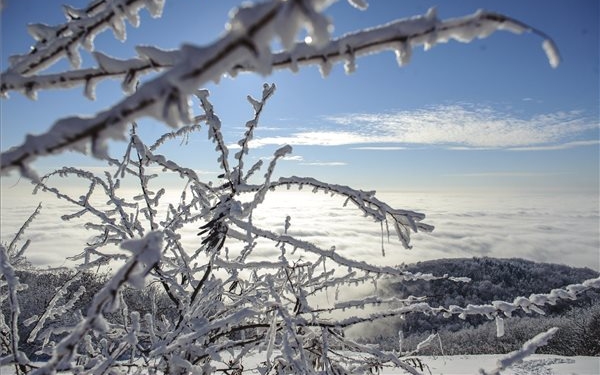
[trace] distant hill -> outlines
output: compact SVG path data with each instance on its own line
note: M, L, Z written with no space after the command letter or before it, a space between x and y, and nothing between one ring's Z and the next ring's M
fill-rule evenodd
M541 263L520 259L501 259L484 257L484 258L443 259L420 262L405 266L406 271L429 273L440 275L464 276L472 279L471 283L463 283L446 280L388 282L383 289L385 295L403 298L410 296L428 296L428 302L433 306L440 306L476 304L482 304L497 300L511 301L518 296L528 296L533 293L545 293L551 290L599 276L597 272L588 268L577 268L557 264ZM485 317L469 317L464 321L457 318L430 317L419 314L408 314L403 321L398 320L396 326L404 331L406 335L438 330L442 328L452 331L456 331L471 326L476 326L486 321ZM591 299L600 299L600 293L588 292L585 297L577 301L562 302L544 309L549 314L562 314L574 306L582 306L590 303Z

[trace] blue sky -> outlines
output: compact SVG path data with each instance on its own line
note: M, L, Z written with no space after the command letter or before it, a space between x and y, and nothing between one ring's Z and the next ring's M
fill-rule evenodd
M297 72L281 71L267 77L245 74L207 86L229 142L235 144L252 112L244 97L249 93L258 98L263 82L275 82L278 90L265 109L251 158L267 157L285 142L294 146L293 156L279 164L280 175L313 176L323 180L371 189L404 190L529 190L598 192L599 171L599 28L599 3L594 0L560 1L393 1L371 0L369 10L360 12L341 0L327 11L335 26L334 36L401 18L425 13L429 7L436 5L441 19L469 14L480 8L501 12L540 29L555 39L563 60L557 69L550 68L541 46L542 39L532 34L517 35L505 31L468 44L455 42L439 45L428 51L416 48L410 65L399 68L392 52L359 58L356 72L348 76L340 64L324 80L315 66ZM229 10L237 1L167 1L162 19L151 19L144 10L140 29L127 28L128 40L121 44L108 29L96 38L96 49L121 59L135 56L133 45L152 44L165 49L179 47L181 43L208 44L223 32ZM96 102L82 97L82 89L40 92L36 102L15 93L1 101L2 150L21 143L26 133L41 133L57 119L75 114L92 115L123 98L117 81L99 84ZM47 0L7 1L2 14L2 71L6 70L8 55L26 52L32 42L24 26L35 21L55 25L64 21L59 2ZM217 172L216 155L203 132L184 147L175 142L166 146L163 151L182 164L206 172L209 179ZM41 171L72 164L84 167L96 167L103 164L88 157L69 153L39 160L33 165ZM150 141L169 129L153 120L140 121L144 136ZM13 185L18 176L3 177L3 186ZM114 156L122 155L122 143L113 145ZM52 72L69 68L65 61L52 68ZM87 1L72 1L74 7L83 7ZM85 66L93 63L83 52Z

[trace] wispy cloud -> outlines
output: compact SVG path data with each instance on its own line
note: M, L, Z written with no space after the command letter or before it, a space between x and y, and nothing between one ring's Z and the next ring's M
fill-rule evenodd
M491 172L469 173L460 173L446 174L443 176L454 177L470 177L479 178L508 177L539 177L551 175L556 175L552 173L523 172L512 172L508 171L506 172Z
M298 162L298 164L308 166L343 166L348 164L346 162L336 161L306 161L302 155L287 155L280 160ZM260 159L267 160L271 160L273 157L263 157Z
M333 161L335 162L308 162L300 163L301 165L316 166L343 166L348 164L345 162L339 162Z
M393 138L388 136L381 136L362 134L358 131L354 132L350 131L308 131L293 133L287 136L283 136L259 138L254 139L251 143L251 147L260 147L268 145L284 145L286 144L302 146L337 146L355 144L393 142Z
M497 110L490 107L463 104L430 107L418 110L383 113L356 113L328 116L324 117L324 131L302 131L283 136L258 138L252 142L254 147L279 144L322 146L357 145L361 144L368 145L356 149L369 150L391 150L390 144L443 146L452 149L524 149L534 150L561 149L592 144L589 140L573 142L572 139L585 136L585 133L598 128L597 120L593 120L578 111L558 112L526 117ZM385 142L386 146L375 146Z
M304 157L300 155L287 155L283 157L282 160L291 161L303 161L304 159ZM264 158L267 159L271 159L270 157L268 158Z
M356 150L365 150L384 151L385 151L406 150L407 148L406 147L396 146L367 146L363 147L354 147L351 149Z
M561 150L574 148L578 147L600 145L600 140L586 140L584 141L576 141L559 144L553 145L534 146L509 148L509 150L514 151L540 151L557 150Z

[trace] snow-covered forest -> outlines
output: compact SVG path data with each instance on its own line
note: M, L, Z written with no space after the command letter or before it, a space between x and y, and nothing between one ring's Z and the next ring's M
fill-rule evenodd
M353 327L416 316L444 319L479 317L492 321L496 337L506 336L513 317L521 314L544 315L549 305L597 296L600 280L597 274L510 298L458 304L449 297L436 304L426 295L388 293L412 282L445 282L460 287L471 280L458 269L456 275L445 268L424 272L393 264L377 264L348 256L344 252L307 241L294 230L294 215L284 215L277 226L263 227L254 215L275 191L302 189L337 199L381 230L370 250L386 257L385 241L392 239L410 250L412 234L433 232L424 213L392 207L373 192L307 177L276 175L279 163L294 152L289 144L276 150L269 160L249 161L254 134L277 88L272 82L248 94L248 118L235 146L225 142L219 108L213 106L206 84L243 73L269 76L274 70L298 70L317 65L325 79L334 64L343 64L347 74L355 71L357 58L392 50L400 67L409 64L414 47L429 49L449 41L469 42L499 32L532 33L539 37L550 66L560 64L559 52L549 35L507 15L482 11L449 20L439 19L435 11L331 38L332 21L322 13L335 1L317 0L277 0L244 4L232 10L223 34L207 46L184 45L176 50L164 50L159 46L138 46L128 59L111 58L111 51L96 51L93 39L102 32L111 31L117 39L126 39L128 27L140 27L141 11L160 18L164 0L93 0L82 10L64 6L65 24L55 25L34 24L27 27L35 42L31 50L13 58L1 75L0 92L4 97L20 93L34 100L38 92L62 89L79 90L92 101L96 96L96 85L107 79L121 80L123 97L112 99L112 106L90 117L77 115L53 120L42 134L32 135L1 154L2 175L15 174L34 183L34 192L48 194L72 205L72 212L61 217L65 222L84 219L84 229L95 233L74 258L79 264L74 270L36 268L27 260L28 230L44 207L38 206L9 241L0 245L0 332L1 364L17 373L50 374L65 370L74 373L322 374L377 373L390 369L421 375L424 370L418 355L441 335L428 335L410 349L402 348L402 332L379 345L349 335ZM194 165L183 165L162 151L169 142L185 144L198 134L211 140L220 174L212 180L197 172ZM552 326L533 332L481 373L498 374L550 342L560 328ZM69 165L42 176L33 165L34 161L74 151L106 163L107 173L97 173ZM150 117L164 124L164 136L147 140L140 120ZM77 193L61 188L60 179L75 179L85 187ZM161 174L169 172L180 177L177 187L161 185ZM96 66L81 68L82 54L90 52ZM366 0L347 0L349 6L368 12ZM367 292L358 298L343 298L354 287ZM71 67L64 71L53 70L65 59ZM585 319L598 320L597 306ZM133 195L123 186L135 186Z

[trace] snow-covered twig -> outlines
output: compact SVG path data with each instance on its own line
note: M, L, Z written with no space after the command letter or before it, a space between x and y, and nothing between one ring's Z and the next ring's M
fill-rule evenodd
M0 243L0 272L7 282L8 290L8 296L10 311L10 348L14 361L17 374L21 374L21 371L25 372L25 366L29 364L29 359L19 349L19 343L20 339L18 327L18 320L21 312L17 295L17 290L20 285L18 277L16 276L13 268L9 261L8 252L4 245Z
M322 191L329 193L336 194L346 197L345 206L349 201L358 207L364 214L378 222L383 222L389 219L393 221L395 229L399 239L405 248L410 248L410 231L416 232L420 231L427 232L433 231L434 227L421 222L425 218L424 214L412 211L395 209L375 197L375 192L368 192L354 189L348 186L326 183L322 182L311 177L282 177L278 181L270 183L270 188L284 186L288 188L292 186L296 186L301 189L304 186L309 186L313 188L313 192ZM246 189L251 190L253 186L247 186Z
M399 65L404 66L410 62L412 50L415 46L423 46L427 50L439 43L445 43L451 40L467 43L478 38L485 38L496 31L504 30L519 34L526 32L531 32L543 38L542 47L552 67L557 67L560 62L560 57L557 47L551 38L541 31L513 18L497 13L480 10L471 15L453 19L443 20L438 19L435 7L431 9L424 15L406 19L400 19L387 24L348 34L333 40L324 47L320 47L305 43L298 43L288 52L282 52L273 55L272 64L273 69L289 69L296 71L301 67L311 65L319 65L324 76L328 74L333 64L344 62L347 74L355 71L355 58L388 50L394 51ZM251 64L241 64L234 67L234 71L255 71L256 67Z
M243 164L244 155L248 154L249 150L249 144L253 137L255 128L258 126L258 122L263 109L267 101L273 94L276 88L275 84L267 85L269 84L264 84L261 101L258 101L249 95L246 97L251 104L254 110L254 118L246 123L246 131L243 138L237 143L242 149L235 154L235 158L238 159L238 166L236 167L237 173L237 179L236 184L238 185L247 180L247 179L253 172L252 167L245 178L243 175L243 171L244 163Z
M500 375L502 371L508 368L514 364L522 362L524 358L533 354L534 354L538 347L545 346L558 330L558 328L554 327L537 335L523 344L523 346L518 350L512 352L498 360L498 367L488 372L480 368L480 375Z
M40 202L35 210L19 229L13 238L9 245L7 249L7 253L10 258L18 258L22 256L24 250L21 250L15 254L15 249L18 242L21 238L25 231L33 221L40 212L42 207Z
M482 305L468 305L465 307L454 306L434 308L433 311L440 312L446 317L453 315L457 315L463 319L468 315L484 315L490 317L503 316L510 317L513 312L518 310L522 310L527 313L535 312L539 314L546 314L539 308L548 305L553 305L560 300L575 300L582 293L591 289L600 289L600 277L586 280L580 283L568 285L563 288L553 289L549 293L539 294L531 294L528 298L524 297L516 297L513 302L499 301L494 301L490 304Z
M301 249L306 252L314 254L320 257L331 259L335 264L346 267L358 269L367 272L371 272L376 274L396 276L407 280L434 277L430 275L425 275L413 274L396 267L388 266L378 266L362 261L349 259L336 252L334 248L327 250L321 248L309 242L301 240L289 235L280 235L271 231L263 229L253 226L246 222L230 216L229 221L244 231L248 231L257 236L267 239L276 243L284 243L291 246L295 249Z
M153 17L161 17L164 0L94 0L87 8L79 10L68 6L63 7L68 23L54 27L41 24L28 25L28 31L37 42L30 52L24 55L11 57L11 63L9 68L2 76L2 81L7 76L14 74L30 75L53 64L61 58L67 56L73 66L78 67L80 63L78 47L82 44L88 50L93 50L93 42L96 35L107 28L111 28L118 39L125 40L125 28L124 19L126 19L136 28L139 24L139 10L145 6Z
M301 67L312 65L321 65L323 73L327 73L333 64L343 62L348 73L355 71L355 58L388 50L394 51L401 67L409 63L413 47L423 45L427 50L436 44L456 40L463 42L468 42L476 38L483 38L497 30L508 30L515 33L529 32L542 36L544 49L551 65L556 68L560 61L558 51L553 41L543 32L510 17L493 12L479 11L472 15L444 21L437 19L433 9L425 15L406 19L400 19L387 24L351 33L335 39L325 46L319 48L307 43L295 43L291 50L273 53L271 60L272 69L289 69L296 71ZM107 57L97 55L99 67L30 77L14 75L7 75L0 86L0 94L5 94L11 91L20 91L27 95L31 95L32 89L70 88L79 85L89 86L93 82L108 78L118 78L125 77L124 87L132 75L137 77L151 71L169 69L180 61L183 55L181 50L173 50L167 51L148 46L139 46L137 50L139 57L126 60L111 59L112 64L99 62L107 61ZM250 62L242 62L235 65L229 73L234 76L239 72L256 72L259 68Z

